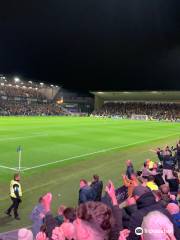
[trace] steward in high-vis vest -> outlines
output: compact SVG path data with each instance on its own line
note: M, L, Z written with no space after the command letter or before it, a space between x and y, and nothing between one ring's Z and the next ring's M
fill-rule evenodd
M10 183L10 197L12 201L12 205L9 208L5 213L9 216L11 216L11 212L13 208L14 214L14 216L16 220L20 220L18 213L18 209L19 205L22 201L21 199L22 195L22 191L20 181L20 175L15 173L14 178Z

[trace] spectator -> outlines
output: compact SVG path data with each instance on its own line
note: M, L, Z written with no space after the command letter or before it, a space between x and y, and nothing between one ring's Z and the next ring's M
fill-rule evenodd
M100 179L99 181L99 176L97 175L93 175L93 180L91 184L91 186L94 190L95 194L96 195L94 200L97 201L101 201L102 192L103 188L103 183Z
M21 228L23 229L19 229L18 234L18 240L33 240L33 235L31 231L25 228Z
M44 218L46 213L45 210L43 203L43 197L40 197L39 200L39 202L37 206L35 206L32 212L30 217L33 223L32 228L32 230L34 238L35 238L37 234L40 230L41 225L42 227L43 222L43 218Z
M138 210L133 213L132 214L129 223L128 229L130 230L130 234L128 238L128 240L134 240L139 239L139 236L135 234L135 229L140 226L141 226L143 219L143 217L152 211L159 211L164 214L170 218L170 216L167 210L158 202L156 202L156 200L152 192L147 188L142 186L139 186L134 189L133 194L134 198L135 198ZM179 238L180 236L180 232L179 232L176 227L175 235Z
M94 202L90 201L80 205L77 210L77 219L74 223L76 229L77 239L80 240L90 240L94 239L99 240L107 240L109 239L112 223L112 213L110 209L104 204L99 202Z
M131 179L131 175L134 174L134 170L133 165L131 161L132 160L127 160L126 163L127 166L126 175L128 178L129 179Z
M153 176L149 176L147 179L147 181L146 186L152 190L150 191L154 190L154 191L158 190L158 186L154 183L154 177Z
M96 196L93 188L89 186L88 185L87 181L83 179L81 179L80 182L79 198L79 204L84 203L88 201L92 201L94 200Z
M167 208L168 212L172 215L173 220L178 227L180 228L180 210L178 205L174 203L169 203L166 208Z
M174 228L172 223L167 216L162 213L162 212L157 211L153 211L149 213L143 218L143 221L141 226L143 229L143 235L142 239L145 240L165 240L169 239L172 240L176 240L176 238L174 235Z
M123 177L123 181L124 187L125 185L128 189L128 197L131 197L133 192L134 188L139 185L138 182L138 181L135 174L132 174L129 180L126 175L121 176Z

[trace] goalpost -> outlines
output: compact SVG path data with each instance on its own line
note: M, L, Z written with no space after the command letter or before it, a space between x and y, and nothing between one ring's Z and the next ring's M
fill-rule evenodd
M132 114L131 117L132 120L148 120L148 118L149 120L148 115L142 115L136 114Z

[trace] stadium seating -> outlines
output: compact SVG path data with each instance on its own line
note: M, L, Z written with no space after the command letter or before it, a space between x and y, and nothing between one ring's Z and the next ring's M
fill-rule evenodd
M150 117L148 118L160 119L164 119L175 120L179 118L180 118L180 105L175 103L166 103L140 102L107 102L109 103L105 103L99 111L95 111L93 115L99 115L108 116L117 115L126 118L132 118L130 117L134 114L138 115L146 115Z

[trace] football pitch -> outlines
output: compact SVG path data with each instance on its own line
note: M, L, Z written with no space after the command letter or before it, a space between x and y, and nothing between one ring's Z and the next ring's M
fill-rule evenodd
M156 160L155 154L149 151L149 149L163 146L166 144L175 144L176 140L180 138L180 123L163 122L153 121L139 121L82 117L1 117L0 120L0 219L0 232L12 230L24 226L28 226L32 224L29 218L31 212L39 197L47 192L52 192L53 196L52 206L52 210L55 216L57 207L61 204L69 206L76 206L78 199L79 179L84 178L90 181L93 174L98 174L103 180L105 184L109 179L113 180L116 186L121 185L121 176L125 169L125 160L132 159L136 170L140 168L145 159L149 158ZM17 221L12 218L5 216L4 212L10 204L9 195L9 183L18 166L18 154L16 150L18 146L22 146L21 181L23 192L23 201L19 210L21 220Z

